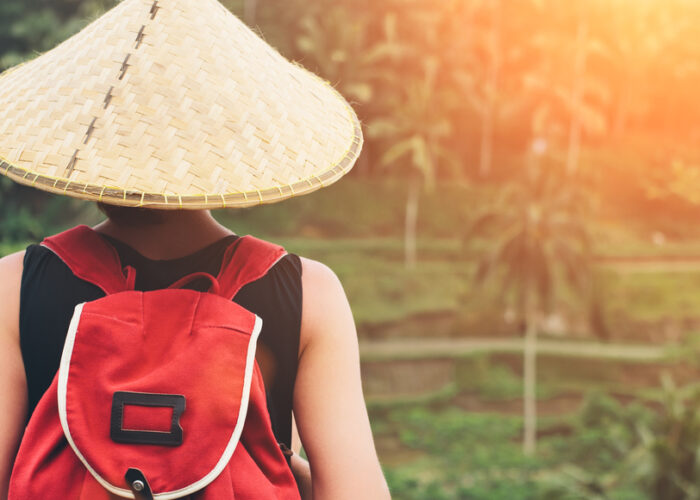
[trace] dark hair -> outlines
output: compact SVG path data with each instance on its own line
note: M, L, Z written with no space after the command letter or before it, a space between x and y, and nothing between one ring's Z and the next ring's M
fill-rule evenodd
M138 207L125 207L106 204L98 201L97 205L100 211L108 217L113 222L118 225L127 226L145 226L161 224L165 219L165 210L161 210Z

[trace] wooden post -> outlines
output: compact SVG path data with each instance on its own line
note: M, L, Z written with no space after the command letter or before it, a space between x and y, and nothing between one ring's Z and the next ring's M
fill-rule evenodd
M533 288L529 286L526 289L527 296L525 297L526 307L526 329L524 347L524 428L523 451L526 456L533 456L536 450L537 413L536 384L537 329L535 303L534 297L531 290Z
M417 259L417 222L419 206L419 200L421 185L419 175L414 175L409 183L405 214L405 264L406 268L411 269L415 268Z

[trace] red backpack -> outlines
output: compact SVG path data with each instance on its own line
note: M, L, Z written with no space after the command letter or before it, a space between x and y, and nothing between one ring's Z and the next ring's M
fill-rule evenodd
M59 371L29 420L12 472L9 500L104 500L112 498L161 499L191 498L201 500L300 499L296 484L284 455L273 436L261 374L255 359L257 337L263 324L260 318L231 300L243 286L263 276L285 253L283 248L249 237L238 238L227 250L218 277L199 273L179 281L169 289L146 292L134 291L135 271L131 268L122 269L117 252L91 229L82 226L45 240L43 244L61 258L76 276L103 289L106 297L77 306L66 338ZM187 281L206 276L213 284L208 294L177 288Z

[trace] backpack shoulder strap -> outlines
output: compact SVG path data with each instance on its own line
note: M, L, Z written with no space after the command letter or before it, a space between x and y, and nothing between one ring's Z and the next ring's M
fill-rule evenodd
M125 276L119 257L115 249L89 227L82 225L46 239L41 244L52 251L68 266L75 276L100 288L108 295L134 288L129 284L130 279Z
M281 259L287 254L283 247L249 236L244 236L235 241L226 251L222 264L221 270L217 278L220 286L220 295L231 301L242 287L262 277Z

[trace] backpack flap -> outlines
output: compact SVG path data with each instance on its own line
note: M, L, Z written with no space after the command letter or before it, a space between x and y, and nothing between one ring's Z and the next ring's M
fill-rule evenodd
M127 498L139 498L138 491L149 488L156 499L180 498L202 489L214 480L226 466L238 444L246 417L251 385L259 374L255 360L256 342L262 323L258 317L234 303L219 296L186 290L160 290L146 293L131 291L118 293L77 307L68 334L58 375L58 403L61 425L70 446L95 479L111 493Z

